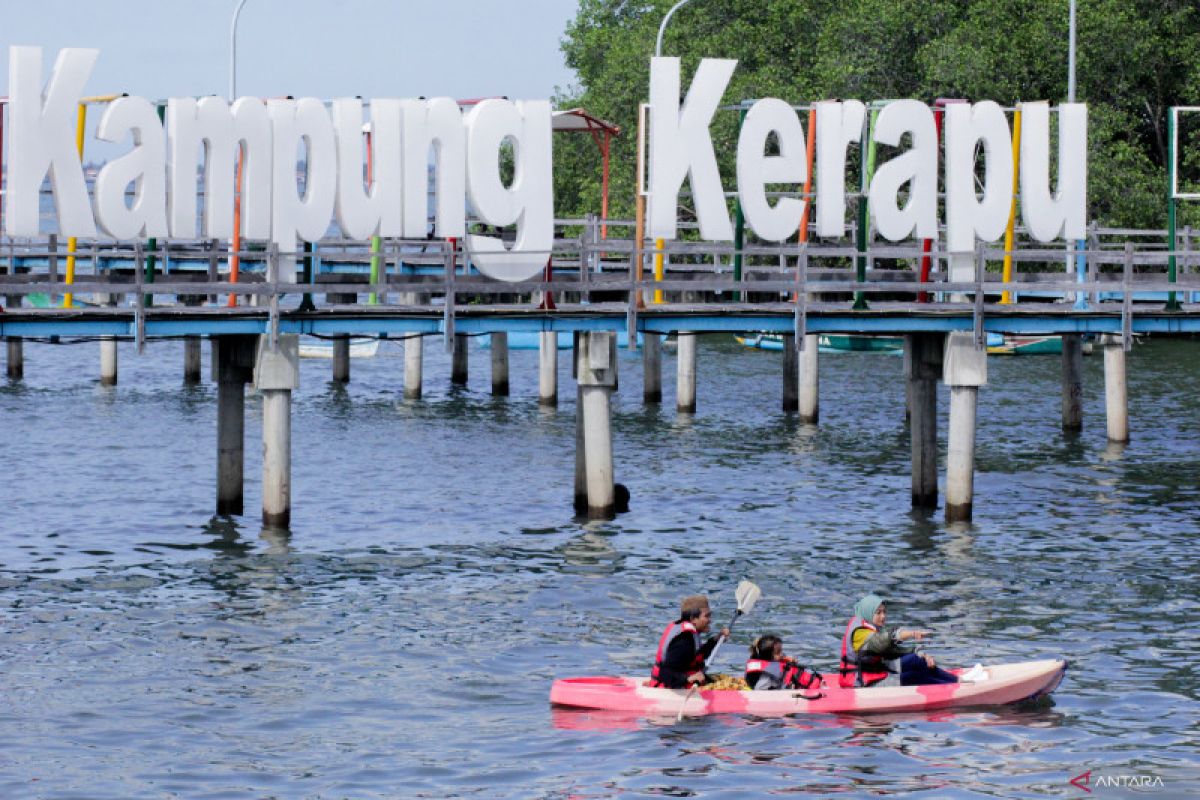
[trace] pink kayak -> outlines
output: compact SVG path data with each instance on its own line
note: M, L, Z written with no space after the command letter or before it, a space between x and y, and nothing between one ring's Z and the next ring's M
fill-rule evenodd
M981 677L971 681L952 684L900 687L841 688L835 678L827 675L820 693L800 691L697 690L688 695L686 690L649 687L645 677L581 677L556 680L551 687L550 702L557 706L627 712L649 717L683 715L694 716L728 713L767 716L813 713L855 713L910 712L959 707L1009 704L1049 694L1059 685L1067 667L1066 660L1043 660L985 666Z

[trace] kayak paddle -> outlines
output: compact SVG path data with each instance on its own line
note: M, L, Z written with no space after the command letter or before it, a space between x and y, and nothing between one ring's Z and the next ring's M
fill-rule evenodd
M737 607L733 616L727 628L731 631L738 618L751 610L761 596L761 589L755 584L748 580L741 580L735 592ZM691 695L697 689L697 684L693 683L689 688L677 716L677 722L681 721L688 701ZM704 664L705 672L714 660L715 656L726 637L722 634Z
M736 589L735 596L737 603L737 608L727 628L731 631L738 618L745 614L750 612L761 596L761 590L757 585L748 580L742 580ZM722 636L714 647L705 663L705 671L712 664L719 649L726 637Z

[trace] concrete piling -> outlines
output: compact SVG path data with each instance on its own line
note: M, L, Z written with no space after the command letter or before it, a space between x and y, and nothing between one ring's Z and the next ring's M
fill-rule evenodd
M493 396L509 396L509 359L508 336L506 332L495 332L490 334L491 370L491 392Z
M276 348L271 348L267 337L263 337L259 347L254 374L255 384L262 396L263 470L262 482L262 521L264 526L287 529L290 525L291 497L291 416L292 394L299 384L299 337L295 335L279 335Z
M23 378L23 343L20 337L10 336L6 338L7 350L7 377L11 380L18 380ZM7 295L5 305L8 310L19 310L22 304L22 295Z
M423 369L423 345L424 337L416 332L405 333L404 344L405 367L404 378L404 398L412 400L420 399L422 395ZM419 292L405 292L400 294L400 301L401 305L420 306L427 304L426 298Z
M1062 426L1063 431L1082 431L1082 342L1079 334L1065 334L1061 336L1062 344L1062 398L1061 402Z
M244 425L244 387L251 377L254 363L257 335L225 335L212 338L213 357L212 361L213 377L218 386L217 397L217 490L216 513L223 515L239 515L243 513Z
M23 378L24 367L23 364L23 343L21 337L6 337L7 351L7 377L11 380L18 380Z
M663 337L659 334L646 331L643 336L643 403L648 404L657 404L662 402L662 384L661 357Z
M813 333L804 336L804 351L797 354L797 367L799 383L797 408L800 422L808 424L816 424L819 420L819 351L818 336Z
M677 337L677 373L676 406L678 413L695 413L696 409L696 334L689 332L678 332Z
M937 441L937 382L942 366L944 335L933 333L917 333L905 335L905 346L909 353L906 363L906 378L909 388L911 408L910 424L912 471L912 504L913 508L936 509L938 496Z
M539 339L539 405L550 407L556 406L558 401L558 334L553 331L541 331Z
M335 383L347 384L350 380L350 336L346 334L341 334L334 337L331 342L332 346L331 380ZM330 305L356 305L358 300L358 294L352 293L328 293L325 298Z
M582 386L577 385L576 397L575 430L575 445L576 443L574 470L574 508L577 514L582 515L586 514L588 503L587 477L586 442L584 434L583 393ZM573 356L578 358L578 349Z
M106 386L115 386L118 381L118 351L116 338L111 336L105 336L100 338L100 384Z
M344 384L350 382L350 337L346 335L339 335L332 339L332 371L331 378L333 382Z
M615 499L611 423L611 397L616 383L617 361L613 358L615 333L594 331L581 335L576 353L576 367L580 404L577 410L577 447L576 494L579 490L578 443L582 439L583 472L586 495L587 517L595 519L611 519L615 513Z
M978 391L987 381L986 350L976 349L973 333L955 333L947 335L944 363L944 381L950 388L950 406L947 459L945 519L949 522L971 520L973 508L973 483Z
M192 385L199 384L201 380L201 340L199 336L190 335L184 337L184 357L183 380L186 385Z
M464 385L468 384L468 336L461 334L455 334L452 347L451 384Z
M405 399L418 399L422 397L423 367L423 347L424 337L416 333L410 333L404 342L405 364L404 395Z
M586 462L583 414L583 390L578 380L580 359L584 346L580 341L587 334L576 330L573 334L572 359L572 378L576 381L575 431L576 442L574 472L574 508L577 514L584 515L587 510L587 489Z
M782 336L783 346L782 384L782 409L785 413L796 412L799 407L798 356L794 334L785 334Z
M1104 357L1105 391L1107 426L1107 439L1112 442L1123 443L1129 441L1128 399L1127 392L1126 355L1121 336L1106 334L1101 339Z

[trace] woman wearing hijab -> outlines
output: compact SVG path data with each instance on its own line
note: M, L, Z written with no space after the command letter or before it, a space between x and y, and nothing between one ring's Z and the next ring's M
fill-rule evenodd
M849 620L843 637L839 678L840 685L847 688L880 685L917 685L958 683L956 676L936 666L934 658L920 650L904 643L908 641L920 641L930 635L928 631L900 629L886 626L886 602L876 594L867 594L855 605L854 616Z

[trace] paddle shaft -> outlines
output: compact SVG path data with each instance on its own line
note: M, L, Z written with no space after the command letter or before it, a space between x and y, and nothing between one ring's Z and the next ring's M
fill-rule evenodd
M709 665L714 661L715 657L726 637L722 634L719 638L711 653L705 662L704 668L707 672ZM736 611L727 628L730 632L738 619L744 613L739 607Z
M696 690L698 685L697 683L692 683L689 687L677 716L677 722L682 720L687 702ZM726 637L722 635L717 642L705 663L704 668L706 672L712 661ZM731 631L734 624L737 620L744 612L740 609L737 609L727 628Z

